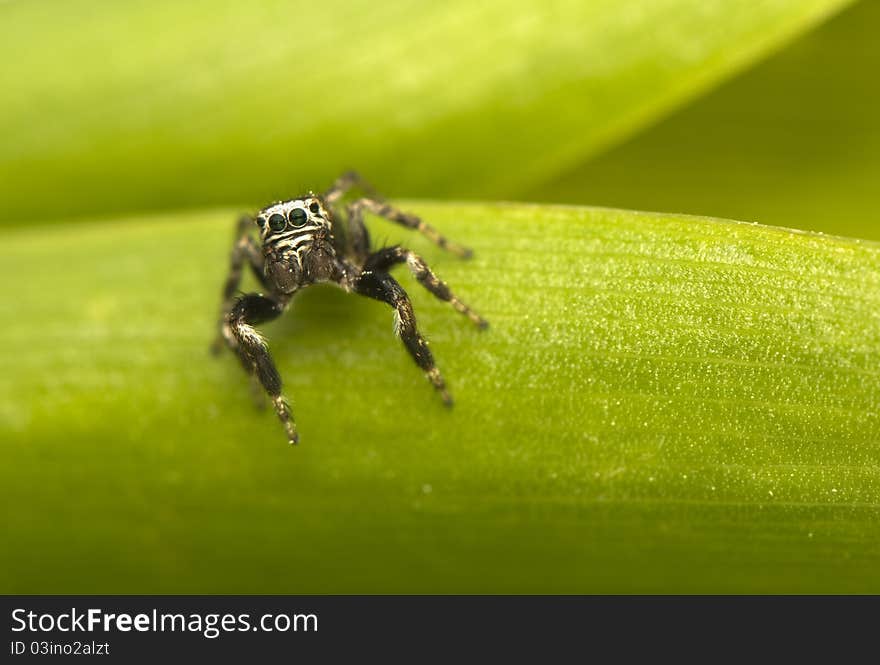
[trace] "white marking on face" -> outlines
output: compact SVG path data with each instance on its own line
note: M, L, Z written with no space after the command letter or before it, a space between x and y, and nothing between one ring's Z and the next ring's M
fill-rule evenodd
M314 198L297 199L281 202L267 208L261 211L261 215L268 218L272 214L277 213L283 215L285 219L289 219L289 214L293 209L298 208L304 210L307 215L310 222L322 224L327 224L327 212L315 196ZM313 212L311 208L312 204L318 204L317 212Z

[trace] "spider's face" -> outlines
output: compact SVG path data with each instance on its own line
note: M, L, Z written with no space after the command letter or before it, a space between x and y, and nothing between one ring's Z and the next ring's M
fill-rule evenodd
M277 246L286 245L291 249L308 243L323 232L329 233L331 226L330 214L319 196L310 195L299 199L277 203L262 210L255 219L259 227L264 246L271 245Z

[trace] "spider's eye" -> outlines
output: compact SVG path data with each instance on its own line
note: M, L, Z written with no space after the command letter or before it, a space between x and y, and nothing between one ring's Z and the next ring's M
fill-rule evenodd
M275 213L270 216L268 220L269 226L273 231L280 231L284 229L286 223L284 218L281 214Z
M289 213L288 218L291 225L296 228L304 227L308 220L308 216L306 212L303 208L293 208Z
M266 224L266 220L264 217L258 216L255 221L260 228L261 230L265 228Z
M309 207L310 211L315 214L319 213L320 209L320 205L316 202L312 202Z

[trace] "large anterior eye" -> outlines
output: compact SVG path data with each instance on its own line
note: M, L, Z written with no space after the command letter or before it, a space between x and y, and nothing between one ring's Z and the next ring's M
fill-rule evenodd
M277 213L273 213L268 219L269 227L274 231L280 231L284 229L286 223L284 218L282 214Z
M303 208L293 208L289 213L288 218L291 225L296 228L300 228L306 224L308 220L308 215Z

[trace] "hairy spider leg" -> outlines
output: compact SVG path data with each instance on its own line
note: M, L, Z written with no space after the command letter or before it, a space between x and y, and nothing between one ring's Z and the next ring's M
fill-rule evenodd
M338 208L334 207L335 219L344 218L343 236L345 240L344 254L355 263L359 265L363 264L371 253L371 241L369 232L363 220L363 216L353 216L348 209L344 215L339 215Z
M343 197L350 191L355 188L359 188L374 200L380 201L384 200L382 196L378 194L374 187L357 172L353 170L348 170L336 179L331 187L322 197L327 203L332 204L336 202Z
M228 341L228 335L224 335L225 318L231 309L234 302L234 298L240 286L245 259L249 264L253 273L261 284L268 290L270 290L263 268L263 256L259 246L255 240L249 233L254 226L253 219L247 216L242 216L237 224L234 244L230 256L230 265L227 279L223 287L219 321L220 332L212 345L212 351L216 354L223 350L224 341Z
M241 297L235 303L225 318L225 323L236 342L239 353L244 355L251 363L257 378L272 401L279 419L285 428L289 443L294 444L298 443L298 436L292 410L282 394L282 381L263 337L252 326L277 318L284 310L287 303L255 293L251 293Z
M395 331L416 363L424 372L447 406L451 406L453 401L446 388L445 383L436 365L432 354L425 340L418 331L412 306L408 296L399 283L388 272L378 271L363 271L354 280L351 287L354 292L389 304L395 311Z
M404 212L397 208L381 201L369 198L360 198L346 207L353 224L362 223L364 209L383 218L401 225L407 228L417 230L438 246L462 258L469 258L473 255L472 250L449 240L417 216Z
M409 250L400 246L393 246L380 249L369 256L363 265L363 270L367 270L386 272L394 265L401 263L406 263L416 280L427 290L440 300L450 303L455 310L466 316L481 329L488 329L488 322L458 298L450 289L446 283L438 278L420 256Z

